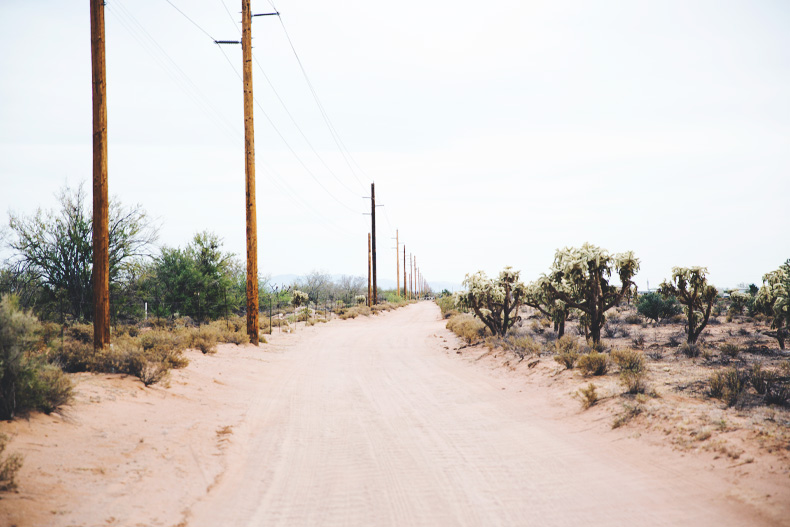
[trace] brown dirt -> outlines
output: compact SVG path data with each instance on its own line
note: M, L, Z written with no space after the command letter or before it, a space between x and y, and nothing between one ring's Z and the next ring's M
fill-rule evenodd
M433 304L426 302L374 317L332 322L272 337L263 347L223 345L215 356L189 352L190 366L173 373L169 387L144 388L137 380L109 375L78 374L77 398L63 413L0 424L0 430L14 437L8 451L25 454L18 493L6 493L0 501L0 525L213 525L673 525L788 525L790 492L787 465L773 465L776 456L757 448L750 463L702 449L674 450L661 441L661 431L628 425L612 431L609 408L621 404L617 395L585 412L568 393L567 379L545 360L529 370L526 363L502 369L503 357L461 350Z

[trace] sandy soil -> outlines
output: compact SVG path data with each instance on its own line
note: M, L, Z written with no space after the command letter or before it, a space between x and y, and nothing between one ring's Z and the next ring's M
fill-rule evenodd
M270 344L260 347L224 345L212 357L190 352L191 365L174 373L169 387L144 388L136 379L107 375L79 375L76 401L63 412L0 425L0 430L14 437L9 450L25 454L18 493L5 494L0 501L0 525L165 525L213 526L454 525L790 525L790 478L758 453L749 465L714 459L714 453L677 451L639 436L627 427L613 430L599 409L586 412L545 374L525 375L458 354L458 341L444 327L437 306L426 302L378 316L299 328L295 334L274 334Z

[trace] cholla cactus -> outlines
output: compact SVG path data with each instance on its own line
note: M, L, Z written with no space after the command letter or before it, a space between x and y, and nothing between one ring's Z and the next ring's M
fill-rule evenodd
M611 255L605 250L586 242L579 248L566 248L556 251L554 263L548 275L543 275L535 284L549 297L564 302L564 309L575 308L585 314L588 322L590 336L594 344L600 344L601 330L605 322L605 312L616 305L625 297L636 291L636 286L632 279L639 268L639 261L631 251ZM614 271L620 278L620 286L610 284L609 280Z
M474 313L491 331L495 335L505 335L508 330L521 318L517 316L518 309L522 302L525 291L525 285L519 281L519 271L515 271L510 267L506 267L499 275L496 280L490 279L481 271L466 276L464 283L467 290L456 294L456 303L459 307L471 309Z
M772 317L772 328L776 329L776 336L781 350L785 350L785 340L788 336L788 327L790 327L790 260L787 260L779 269L763 275L763 285L758 292L755 298L755 308L760 312Z
M366 302L367 298L365 295L356 295L355 298L355 300L358 305Z
M558 339L564 335L565 324L568 316L568 307L566 303L558 298L538 280L527 285L524 300L524 304L535 309L553 321L554 325L554 329L557 333Z
M746 294L736 290L732 290L734 291L730 291L730 300L731 302L730 311L737 314L742 314L744 307L746 307L752 299L751 295Z
M296 308L308 302L309 298L308 294L299 290L294 290L292 295L291 304Z
M705 328L708 322L712 308L719 291L713 286L707 283L707 269L703 267L692 267L688 268L674 267L671 281L664 281L659 287L659 291L664 297L673 296L684 306L684 313L687 318L687 342L691 345L695 344L699 336Z

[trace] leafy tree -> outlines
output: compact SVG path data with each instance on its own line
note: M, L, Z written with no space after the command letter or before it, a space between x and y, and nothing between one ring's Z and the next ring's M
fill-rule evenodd
M553 321L554 325L554 329L557 333L558 338L564 337L565 323L569 314L569 310L567 304L561 300L543 283L536 281L527 285L524 297L524 305L532 307Z
M611 255L606 251L587 242L579 248L566 248L556 252L554 262L548 275L542 276L538 281L539 286L565 304L567 308L575 308L582 312L594 345L600 345L601 330L605 322L605 312L616 305L637 287L632 280L639 268L639 260L635 258L632 251ZM610 284L609 280L614 271L620 279L620 286Z
M656 322L669 318L680 313L681 309L675 297L671 296L665 298L660 293L650 292L640 296L637 305L637 312L641 315Z
M33 216L29 217L11 213L8 224L13 234L9 245L16 253L12 258L14 273L41 282L47 301L55 302L61 293L65 299L68 311L75 319L92 319L92 213L85 203L87 196L81 183L75 190L65 186L58 194L59 207L57 211L38 209ZM146 213L139 204L125 209L114 197L109 204L109 275L111 284L116 283L128 264L136 257L147 256L151 247L157 236L157 229L149 220Z
M233 284L238 284L239 266L234 263L233 253L222 253L222 240L215 233L202 232L195 235L192 241L185 249L163 247L160 254L155 260L152 271L148 276L146 288L155 304L153 311L159 316L170 316L176 313L185 314L198 318L217 318L225 314L226 309L235 310L243 300L232 294L228 299L228 291L239 293Z
M755 307L758 311L772 317L772 326L775 330L780 349L785 350L785 340L788 336L790 324L790 259L789 259L776 270L763 275L763 285L760 289L755 299Z
M684 312L687 318L687 341L689 345L695 344L699 336L707 325L711 312L712 307L718 294L718 290L713 286L707 283L707 269L703 267L692 267L688 268L674 267L671 281L664 281L659 287L659 291L664 297L675 296L684 307Z
M507 332L520 318L517 314L519 306L522 304L525 292L525 286L519 279L519 271L515 271L510 267L506 267L499 275L497 279L489 279L483 271L465 276L464 285L467 290L459 294L458 298L462 305L473 310L474 314L489 328L494 335L504 336Z

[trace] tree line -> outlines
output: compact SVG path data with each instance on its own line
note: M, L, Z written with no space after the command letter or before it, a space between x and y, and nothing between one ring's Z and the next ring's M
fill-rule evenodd
M124 206L116 197L110 201L110 292L111 314L114 323L134 323L146 317L171 317L188 316L197 320L210 320L234 314L243 314L246 309L246 269L243 261L224 249L222 238L209 231L198 232L182 247L157 246L159 226L140 205ZM32 310L40 319L61 322L92 322L92 217L84 185L74 188L66 186L57 193L57 206L51 210L39 209L30 216L11 212L1 240L9 256L0 266L0 294L15 294L21 307ZM309 303L317 305L356 304L355 297L367 291L365 278L345 275L336 280L326 273L314 271L291 284L273 284L268 276L259 277L260 310L290 305L293 290L298 289L307 293Z

